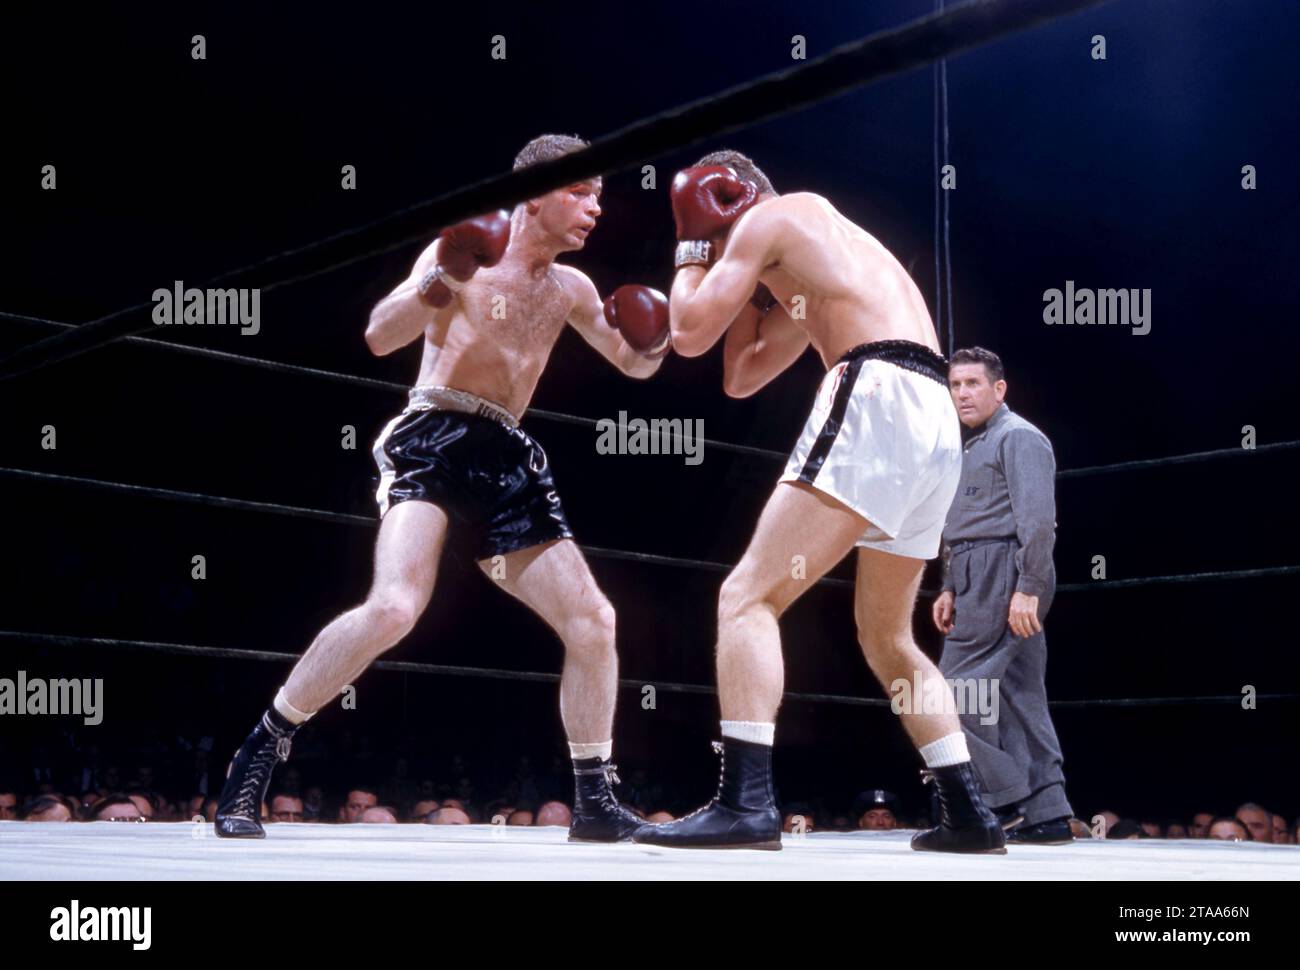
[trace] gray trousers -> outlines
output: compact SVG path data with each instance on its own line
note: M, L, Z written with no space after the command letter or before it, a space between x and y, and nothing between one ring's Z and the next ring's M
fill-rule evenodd
M996 681L998 694L997 718L984 725L979 711L958 712L987 804L1000 809L1017 806L1029 825L1073 814L1064 791L1063 758L1049 712L1045 688L1046 644L1043 631L1025 639L1014 636L1006 619L1018 578L1014 555L1017 547L1014 538L967 546L957 544L948 569L956 593L954 627L946 638L939 666L944 678ZM1049 611L1055 588L1039 601L1039 621Z

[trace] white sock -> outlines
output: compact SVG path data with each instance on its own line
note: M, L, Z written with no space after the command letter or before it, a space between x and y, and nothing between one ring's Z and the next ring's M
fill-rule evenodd
M770 746L774 745L774 731L775 727L774 722L733 721L721 720L721 736L744 741Z
M971 761L966 740L963 732L959 731L920 747L919 752L928 768L939 768Z
M313 716L315 712L307 713L300 711L291 705L286 699L283 686L281 687L274 700L273 707L278 713L292 724L299 725L303 723Z
M598 743L569 743L571 757L574 761L594 758L598 758L604 761L610 760L612 752L612 740Z

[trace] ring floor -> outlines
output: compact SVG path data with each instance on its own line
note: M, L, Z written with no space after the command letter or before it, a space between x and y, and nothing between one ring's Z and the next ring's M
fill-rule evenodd
M0 822L0 880L637 880L951 880L1300 880L1300 847L1193 840L1082 840L1066 846L1010 846L1007 855L970 857L913 852L908 831L810 834L784 837L782 852L677 850L629 844L610 845L568 844L565 829L480 826L288 824L270 825L264 841L218 840L207 823L42 823Z

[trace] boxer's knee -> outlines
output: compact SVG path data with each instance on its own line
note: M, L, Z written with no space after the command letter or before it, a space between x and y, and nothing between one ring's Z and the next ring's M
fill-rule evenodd
M364 605L369 626L376 634L380 651L387 649L410 633L423 610L424 604L422 597L412 591L401 589L387 589L373 592Z
M603 596L589 607L569 614L559 632L567 653L571 657L587 662L608 662L615 657L616 615L612 606Z
M764 614L778 619L783 610L778 592L759 583L744 569L738 568L729 575L722 585L718 602L718 625L720 637L725 631Z

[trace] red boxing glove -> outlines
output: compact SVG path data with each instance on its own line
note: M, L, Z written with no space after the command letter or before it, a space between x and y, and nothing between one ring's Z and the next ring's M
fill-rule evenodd
M450 304L456 290L471 278L480 266L494 266L503 256L510 238L510 218L504 210L498 210L446 228L440 233L437 253L438 261L434 268L425 273L417 287L422 301L436 308L442 308Z
M652 358L660 357L667 353L671 346L668 299L662 292L642 285L629 284L619 287L604 302L604 315L608 324L618 330L633 349L644 356Z
M444 229L440 234L438 261L444 272L459 282L467 282L480 267L491 267L500 261L507 247L510 236L510 216L503 209L479 216Z
M675 177L669 192L676 225L678 240L708 240L724 234L740 215L756 202L759 193L756 185L740 178L730 166L702 166L681 170Z

